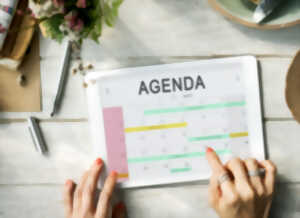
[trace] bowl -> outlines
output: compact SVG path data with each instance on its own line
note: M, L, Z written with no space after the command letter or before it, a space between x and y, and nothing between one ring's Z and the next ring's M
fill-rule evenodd
M255 23L253 16L254 10L255 12L256 5L249 0L208 0L210 4L215 10L219 12L223 15L231 20L246 26L261 29L277 29L284 28L300 24L300 0L282 0L282 3L260 24Z
M294 58L288 70L288 71L286 79L286 86L285 95L287 104L294 118L300 123L300 49Z

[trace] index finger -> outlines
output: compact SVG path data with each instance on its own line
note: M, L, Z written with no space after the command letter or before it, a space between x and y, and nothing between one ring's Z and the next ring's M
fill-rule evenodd
M216 153L212 148L208 147L207 146L206 153L206 158L214 174L215 172L217 175L221 175L222 173L226 173L226 171L221 161Z

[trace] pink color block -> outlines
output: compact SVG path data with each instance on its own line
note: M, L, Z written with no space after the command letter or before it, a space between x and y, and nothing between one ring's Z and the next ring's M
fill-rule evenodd
M122 107L112 107L108 108L103 108L103 114L106 143L107 156L108 168L109 172L113 171L113 170L121 174L128 174L128 167L126 147L125 139L124 124ZM118 182L119 181L123 181L129 178L119 178Z

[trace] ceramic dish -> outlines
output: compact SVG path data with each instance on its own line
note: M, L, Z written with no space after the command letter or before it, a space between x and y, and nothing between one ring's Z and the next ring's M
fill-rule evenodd
M287 74L286 85L286 93L285 91L286 100L287 104L293 115L296 120L300 123L300 49L294 58L291 65L290 66Z
M257 24L254 22L253 15L256 5L252 3L248 0L208 0L211 6L223 15L236 22L246 26L251 27L262 29L278 29L300 24L300 0L287 0L289 1L284 0L282 4L277 8L273 12L270 16L266 18L262 24Z

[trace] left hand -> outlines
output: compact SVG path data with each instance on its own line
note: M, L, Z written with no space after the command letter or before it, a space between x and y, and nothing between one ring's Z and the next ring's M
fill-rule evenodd
M98 180L100 175L103 164L102 160L99 157L94 163L89 170L84 173L78 185L77 185L71 180L67 180L64 187L64 192L63 197L64 201L65 217L68 218L106 218L111 217L110 210L110 203L117 179L117 173L113 172L109 175L105 182L104 186L100 194L99 199L96 199L96 192ZM125 206L123 203L119 203L113 210L112 214L112 218L125 218Z

